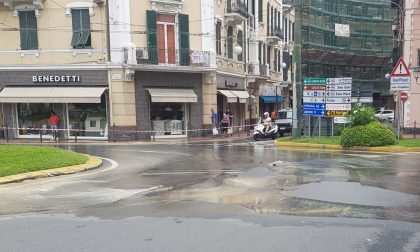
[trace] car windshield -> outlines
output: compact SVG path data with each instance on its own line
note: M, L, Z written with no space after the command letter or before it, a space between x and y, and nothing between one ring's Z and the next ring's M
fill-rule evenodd
M287 112L278 112L277 117L277 119L286 119L287 117Z

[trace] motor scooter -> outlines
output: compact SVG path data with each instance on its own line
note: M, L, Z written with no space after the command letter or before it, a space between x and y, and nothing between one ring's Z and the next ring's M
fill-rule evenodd
M259 141L262 140L269 138L274 140L277 138L278 134L278 127L276 124L272 124L268 131L269 132L264 132L264 124L261 123L261 121L255 126L254 130L253 137L255 141Z

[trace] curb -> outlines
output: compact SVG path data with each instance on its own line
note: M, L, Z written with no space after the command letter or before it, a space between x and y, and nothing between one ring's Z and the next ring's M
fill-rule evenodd
M342 150L342 151L346 150L355 151L361 151L384 152L392 152L396 153L413 152L420 152L420 147L407 147L399 146L377 147L357 147L345 148L340 145L326 144L303 143L287 142L283 142L275 141L275 145L279 147L287 147L300 148L319 149Z
M88 161L86 163L78 165L70 166L39 171L25 173L7 176L0 178L0 184L5 184L12 183L21 182L25 180L32 180L42 178L53 177L63 175L67 175L86 171L98 168L102 165L102 160L99 158L94 156L84 155L88 157Z

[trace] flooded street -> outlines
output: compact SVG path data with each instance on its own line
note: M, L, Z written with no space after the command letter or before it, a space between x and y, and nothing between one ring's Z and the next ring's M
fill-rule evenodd
M47 230L41 235L42 239L60 239L57 235L64 231L66 226L72 231L69 237L80 238L81 232L96 233L91 240L82 241L80 245L92 246L105 237L110 240L115 233L110 231L116 228L125 234L137 234L136 238L125 235L121 240L123 250L156 251L213 251L217 250L264 251L309 251L314 244L323 251L381 251L385 248L395 248L385 251L420 251L420 158L418 154L397 154L279 149L270 142L257 142L239 141L233 142L173 143L128 145L92 145L62 146L68 149L106 158L103 168L85 173L0 186L0 228L16 227L10 233L0 235L0 239L12 239L14 246L34 244L39 235L32 235L34 222ZM14 233L27 235L29 240L20 242L10 236ZM251 237L261 241L256 243L243 242ZM227 234L238 234L230 239L225 239ZM104 248L111 246L105 242L99 247Z

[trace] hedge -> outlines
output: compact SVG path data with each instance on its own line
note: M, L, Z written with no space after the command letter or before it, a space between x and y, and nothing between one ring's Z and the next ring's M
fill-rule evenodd
M397 144L397 139L393 132L385 126L378 122L374 122L366 125L358 126L352 126L348 127L343 131L341 140L341 144L343 147L364 146L380 146L393 145Z

